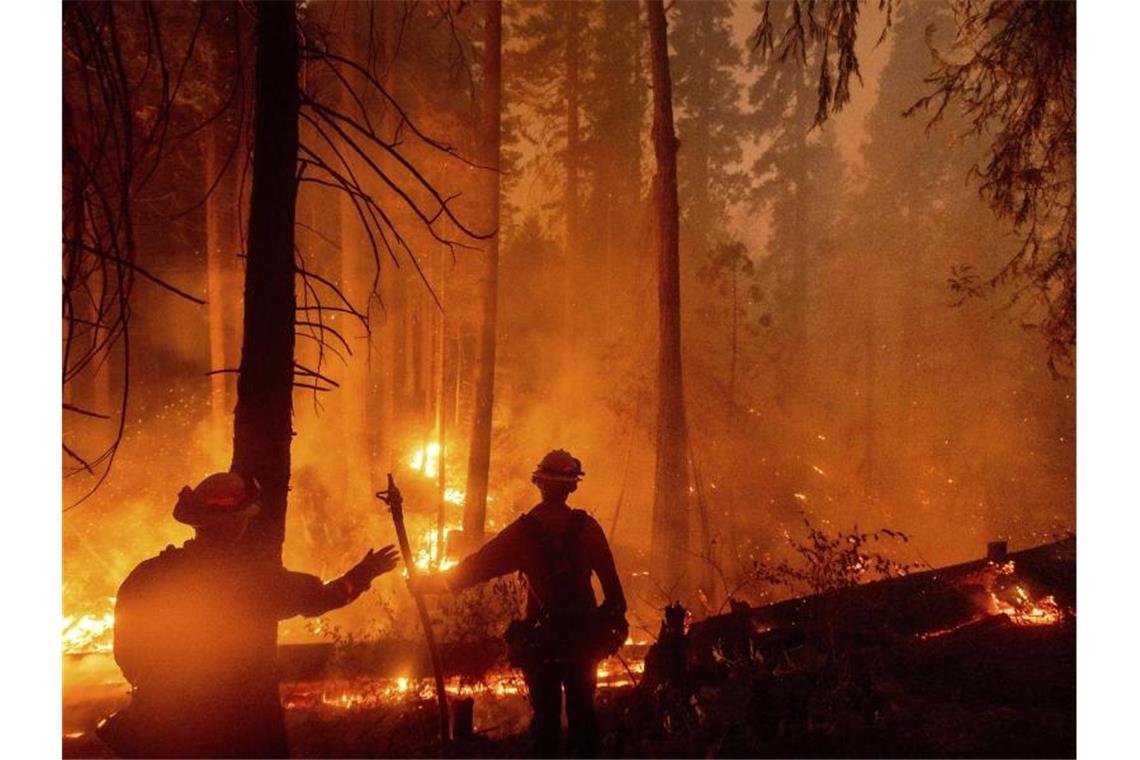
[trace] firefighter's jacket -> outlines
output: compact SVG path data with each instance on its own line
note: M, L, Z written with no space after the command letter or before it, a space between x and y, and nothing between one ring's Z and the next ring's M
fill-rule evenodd
M597 521L582 510L572 509L564 504L540 504L506 527L479 550L461 562L446 574L447 585L453 590L459 590L505 574L521 572L527 583L527 619L533 619L543 610L565 610L572 613L595 609L596 602L590 575L597 574L604 597L604 608L617 616L626 612L626 602L605 533Z
M362 591L343 578L326 584L315 576L288 571L279 564L250 559L237 551L211 548L191 540L178 549L172 546L136 567L119 588L115 606L114 657L134 690L129 719L144 752L154 756L196 756L241 757L283 756L287 750L278 694L275 662L277 621L297 615L316 616L349 603Z

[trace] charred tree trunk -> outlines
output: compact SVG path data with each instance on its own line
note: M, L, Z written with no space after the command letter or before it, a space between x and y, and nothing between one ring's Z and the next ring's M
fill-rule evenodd
M299 63L294 2L258 2L254 132L254 162L249 221L249 246L245 283L244 332L235 417L233 470L258 481L262 494L262 510L255 518L249 533L251 549L279 561L283 542L290 468L291 408L295 334L294 227L297 184L296 171L298 145Z
M222 182L215 186L225 149L221 148L221 123L217 120L202 132L205 192L211 192L205 203L205 233L209 359L210 374L210 447L223 443L228 425L226 416L234 411L226 404L227 377L223 370L227 369L224 256L224 229L226 225L226 199L221 196Z
M476 380L473 430L469 454L468 471L463 518L463 533L468 546L478 546L484 537L489 473L496 351L498 265L498 234L487 242L483 295L483 320ZM496 170L488 173L486 199L491 227L498 228L501 182L498 171L501 136L501 101L502 93L501 70L501 3L487 1L484 5L485 17L483 62L484 76L484 94L481 125L484 161Z
M679 145L674 129L666 18L662 0L647 0L653 95L652 136L656 161L655 189L656 235L658 270L659 341L657 374L658 402L652 548L658 581L678 593L684 586L685 569L689 564L689 532L686 428L682 376L680 303L679 212L677 177L677 153Z

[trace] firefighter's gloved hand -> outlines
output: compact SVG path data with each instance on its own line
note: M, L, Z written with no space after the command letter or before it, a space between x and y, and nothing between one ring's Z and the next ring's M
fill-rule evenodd
M373 579L395 568L398 560L398 556L393 546L389 545L379 550L369 550L359 563L349 570L345 575L354 588L364 589L369 587Z

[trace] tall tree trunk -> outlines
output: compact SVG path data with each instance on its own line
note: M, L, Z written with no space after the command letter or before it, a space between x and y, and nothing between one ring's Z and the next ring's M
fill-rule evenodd
M734 258L731 263L732 268L731 277L731 287L732 299L730 355L729 385L727 406L728 422L731 425L735 409L735 402L738 356L738 327L740 313L738 280L740 268L740 262Z
M386 473L394 471L396 464L394 441L397 384L403 365L403 337L406 327L401 273L395 266L385 271L386 262L383 252L375 263L380 278L378 290L386 308L373 310L376 303L369 294L369 315L378 314L382 321L377 329L374 325L373 339L369 341L368 374L370 389L370 411L372 423L368 427L368 442L373 491L384 486ZM400 9L395 3L379 3L374 6L381 39L382 78L387 92L393 97L398 97L395 75L396 53ZM389 128L395 129L393 110L385 98L379 103L370 106L380 110L378 122L382 131Z
M790 394L805 402L804 394L807 389L808 375L806 369L807 352L808 280L808 260L809 254L808 239L810 225L805 223L805 216L809 211L810 197L807 154L808 148L807 138L808 121L797 118L794 128L797 133L797 145L795 154L793 211L794 247L791 278L792 338L793 351L792 376ZM796 97L805 98L805 90L801 88Z
M475 391L474 416L463 517L463 531L466 545L470 547L481 545L484 536L489 473L496 350L498 255L498 234L487 242L483 290L483 319ZM484 6L485 16L483 59L484 81L481 133L484 162L495 170L487 173L486 200L491 227L498 228L501 183L498 171L501 140L501 20L502 8L500 2L485 2Z
M293 367L295 334L294 237L299 92L298 87L299 60L296 33L296 8L293 2L258 2L254 133L254 163L249 222L249 243L245 287L244 331L235 421L233 470L258 481L261 488L261 510L250 527L249 540L253 550L279 561L283 544L290 466Z
M679 210L677 180L677 153L679 145L674 130L666 19L662 0L647 0L653 95L653 117L652 136L656 160L655 195L659 320L657 446L653 519L652 549L657 580L665 588L683 594L685 570L690 564L689 546L688 481L686 455L686 426L682 378L681 345L679 241Z
M446 306L446 260L447 256L445 250L441 247L438 254L439 262L437 293L440 300L440 307L436 313L438 327L437 372L438 383L435 390L435 439L438 444L437 479L437 528L436 565L441 565L446 551L446 476L447 421L446 404L448 397L447 349L448 329Z
M227 368L224 258L226 254L224 247L227 199L221 193L226 184L220 181L205 203L205 234L209 357L210 377L210 422L209 441L211 447L220 446L224 440L228 424L227 415L233 413L232 408L227 408L226 390L227 378L223 370ZM221 121L216 121L202 131L205 191L210 191L218 177L224 147L221 151Z
M346 494L366 494L371 487L369 445L366 422L369 418L369 403L368 353L370 338L365 327L353 316L341 314L342 333L351 346L353 354L347 358L339 399L342 418L343 449ZM370 280L362 238L363 233L353 199L348 193L340 193L338 202L340 239L340 278L342 293L356 309L368 312ZM346 57L355 61L360 59L356 28L350 16L346 28ZM353 113L354 99L347 86L342 84L340 95L342 113ZM359 78L352 70L345 73L348 84L356 88ZM352 150L342 146L342 153L351 161ZM354 4L345 8L350 15L358 9Z
M569 2L566 9L565 79L567 131L567 140L565 166L566 176L564 204L565 208L564 275L562 280L563 298L563 331L564 369L571 367L575 344L572 262L579 256L579 166L580 156L579 91L579 10L577 2Z

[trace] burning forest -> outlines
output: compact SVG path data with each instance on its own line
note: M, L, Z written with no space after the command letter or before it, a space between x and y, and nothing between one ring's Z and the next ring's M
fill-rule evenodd
M63 5L62 620L64 756L502 757L1070 756L1076 753L1075 325L1076 13L1073 2L642 0L431 0L167 3L78 0Z

